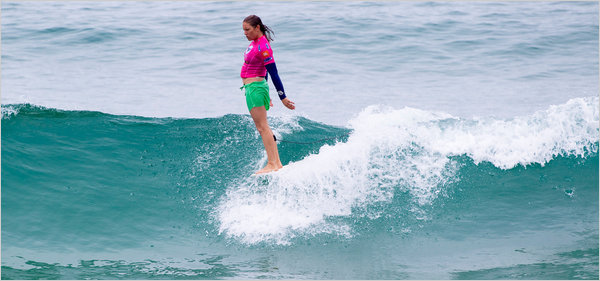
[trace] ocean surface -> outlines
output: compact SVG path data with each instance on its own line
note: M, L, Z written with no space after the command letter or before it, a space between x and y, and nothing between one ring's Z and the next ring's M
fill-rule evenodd
M599 127L598 2L211 2L197 1L2 2L1 226L1 279L599 279ZM297 111L286 110L278 100L268 114L285 168L267 175L251 175L266 163L264 148L246 108L239 73L247 41L241 28L244 16L257 13L275 32L274 55L288 97L296 103Z

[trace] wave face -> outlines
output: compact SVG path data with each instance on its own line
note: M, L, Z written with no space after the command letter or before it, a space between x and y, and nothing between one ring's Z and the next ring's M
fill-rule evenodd
M599 128L598 97L574 99L533 114L509 119L459 119L448 114L411 108L397 109L375 106L367 107L350 121L347 127L336 127L299 117L277 117L269 120L280 142L279 149L284 168L268 175L250 176L266 162L264 150L249 115L227 115L217 118L195 119L153 118L111 115L92 111L66 111L25 104L2 105L2 279L66 279L100 278L123 279L187 278L404 279L425 278L494 279L499 278L598 279L598 150Z

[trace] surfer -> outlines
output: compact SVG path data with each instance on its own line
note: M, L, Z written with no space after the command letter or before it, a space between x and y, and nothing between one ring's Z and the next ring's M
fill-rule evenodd
M268 76L270 74L274 85L281 101L286 107L292 110L295 109L294 103L286 97L282 83L277 71L270 42L272 39L272 30L268 27L264 25L259 17L255 15L250 15L244 19L242 26L246 37L251 42L244 54L244 61L241 71L241 77L245 91L246 101L248 109L257 129L261 136L268 158L267 165L262 169L254 174L261 174L279 170L282 166L278 152L275 138L267 120L267 111L273 105L269 95Z

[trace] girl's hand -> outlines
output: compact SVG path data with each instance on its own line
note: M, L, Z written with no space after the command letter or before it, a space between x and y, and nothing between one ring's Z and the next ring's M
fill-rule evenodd
M283 98L285 99L281 100L284 105L288 108L292 110L296 109L295 108L295 106L294 102L293 102L287 98Z

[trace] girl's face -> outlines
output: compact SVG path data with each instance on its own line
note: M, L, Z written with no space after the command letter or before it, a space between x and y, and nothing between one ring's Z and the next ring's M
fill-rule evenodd
M261 37L262 36L262 32L260 30L260 25L258 25L255 27L253 27L249 24L247 22L243 22L243 27L244 33L248 40L248 41L252 41L257 39Z

